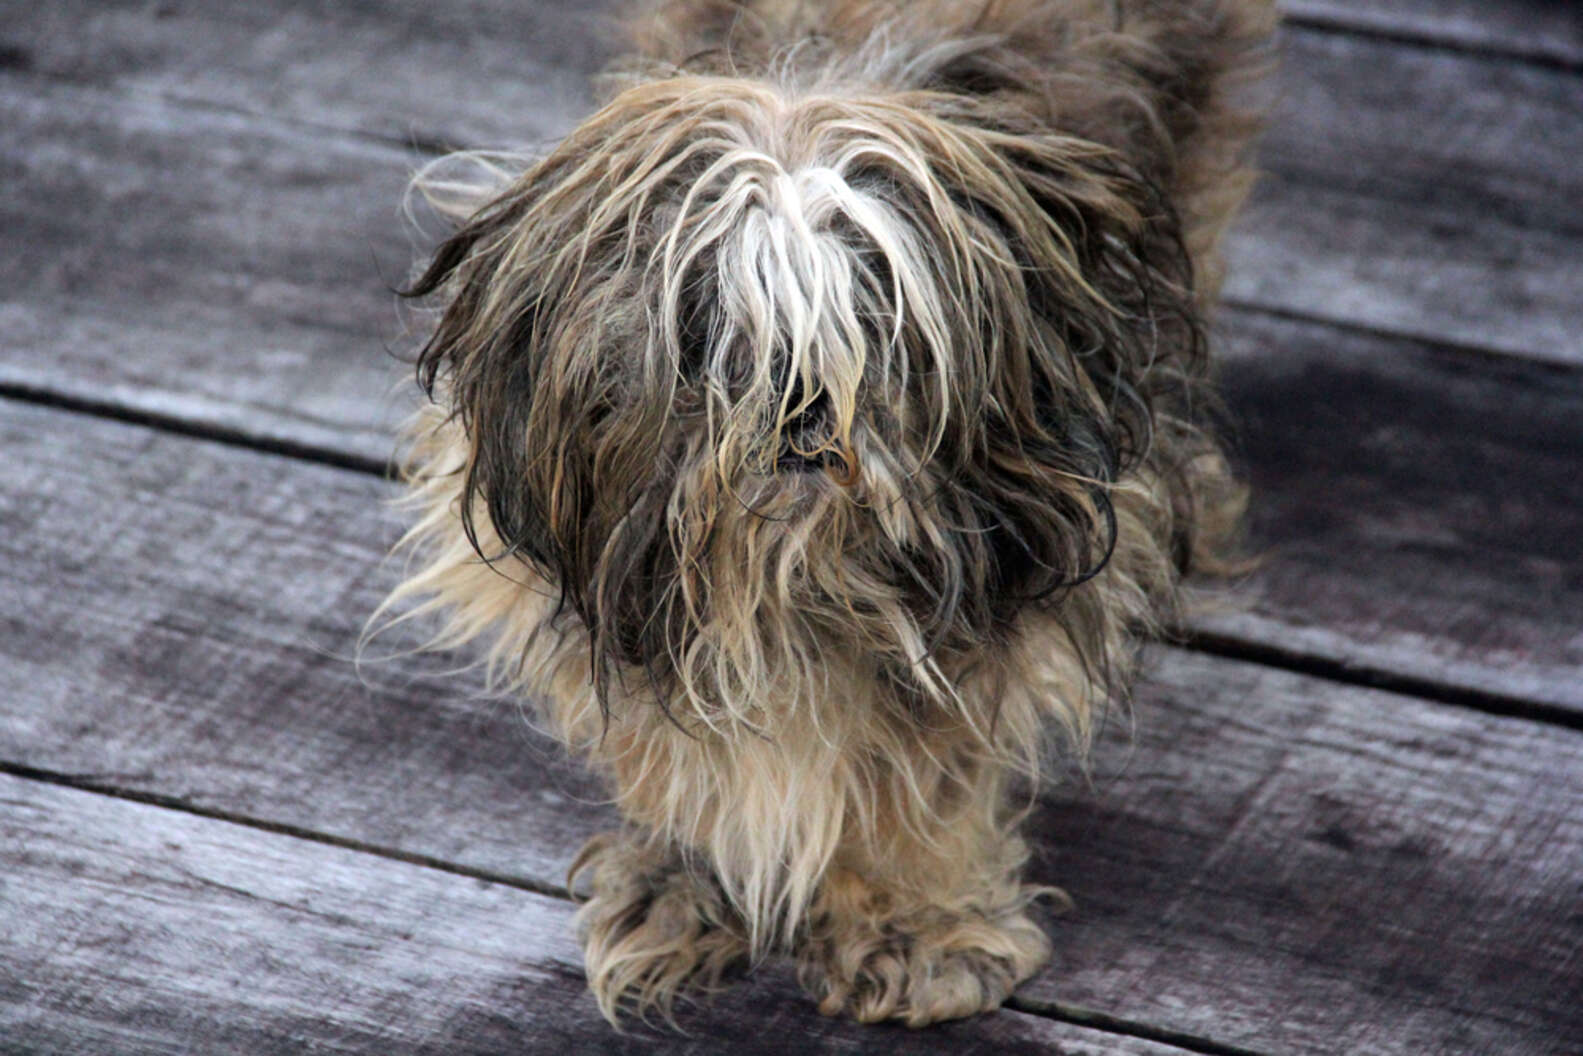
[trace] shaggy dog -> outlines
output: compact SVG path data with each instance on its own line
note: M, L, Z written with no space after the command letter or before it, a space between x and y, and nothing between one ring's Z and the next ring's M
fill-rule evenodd
M823 1012L918 1025L996 1008L1049 954L1020 875L1028 850L1016 831L1049 729L1064 729L1081 751L1097 709L1126 690L1136 643L1171 615L1182 572L1223 552L1241 497L1206 421L1204 316L1218 284L1217 240L1246 190L1249 122L1231 91L1261 64L1273 17L1268 0L679 0L646 6L628 20L638 55L615 74L609 101L538 162L474 156L490 178L464 189L436 171L419 181L458 224L409 291L440 306L417 369L429 397L404 465L421 518L406 540L419 562L393 599L411 614L441 613L437 646L482 640L497 686L532 698L555 733L605 777L627 827L589 842L573 866L592 890L580 914L590 983L605 1014L658 1008L769 951L789 951Z

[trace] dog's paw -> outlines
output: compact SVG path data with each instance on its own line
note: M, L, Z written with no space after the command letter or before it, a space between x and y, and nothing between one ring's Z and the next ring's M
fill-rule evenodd
M711 878L695 876L676 856L644 847L619 836L607 835L591 839L572 867L573 876L588 869L593 889L576 918L583 938L588 981L603 1014L615 1025L621 1012L630 1011L641 1017L653 1008L672 1023L675 999L684 991L709 992L718 989L723 978L747 963L749 947L739 923Z
M863 1023L895 1019L914 1027L994 1010L1048 959L1050 948L1047 936L1020 908L993 917L975 913L926 912L909 919L866 920L826 926L801 950L799 972L802 983L819 1001L819 1010L826 1015L846 1014Z

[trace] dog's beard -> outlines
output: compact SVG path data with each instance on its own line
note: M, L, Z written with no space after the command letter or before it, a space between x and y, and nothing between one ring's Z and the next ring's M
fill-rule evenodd
M687 720L769 732L783 703L817 693L836 655L853 658L906 703L959 708L958 680L989 649L1009 641L1030 609L1055 616L1086 663L1103 670L1114 634L1102 604L1072 590L1102 570L1117 540L1116 490L1128 476L1169 473L1197 436L1179 413L1200 355L1187 259L1160 193L1113 152L1092 143L1019 126L1017 114L935 91L911 90L867 97L786 94L758 83L700 76L633 87L470 219L439 252L416 292L446 291L452 299L420 361L420 374L468 438L460 505L469 536L486 559L520 558L552 584L590 636L594 681L605 699L612 679L645 679L655 700ZM1153 537L1171 512L1139 514Z

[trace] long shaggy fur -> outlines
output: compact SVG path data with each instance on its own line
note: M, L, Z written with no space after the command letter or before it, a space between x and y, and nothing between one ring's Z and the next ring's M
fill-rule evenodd
M389 603L442 616L441 646L483 640L498 684L536 700L555 731L605 775L630 829L592 842L578 861L594 891L583 913L591 983L605 1013L656 1007L770 949L791 949L823 1010L918 1024L992 1008L1046 959L1046 939L1028 918L1012 780L1035 776L1045 731L1063 727L1081 748L1097 708L1126 689L1134 642L1172 609L1179 573L1221 548L1238 512L1238 490L1206 425L1204 313L1218 283L1217 239L1249 182L1242 154L1251 125L1229 102L1232 84L1252 72L1271 27L1267 0L675 0L632 15L636 57L610 76L611 99L541 161L478 156L444 161L418 183L458 224L412 289L444 306L417 366L432 403L417 423L404 469L422 516L405 541L422 562Z

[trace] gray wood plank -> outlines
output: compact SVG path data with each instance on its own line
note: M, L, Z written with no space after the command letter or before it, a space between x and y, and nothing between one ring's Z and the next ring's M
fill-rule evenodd
M1561 71L1294 27L1285 35L1276 109L1263 158L1277 175L1235 244L1234 295L1260 304L1512 352L1578 362L1583 348L1566 324L1583 313L1583 296L1568 279L1576 266L1575 245L1556 231L1579 232L1570 204L1583 192L1583 175L1572 161L1583 153L1583 79ZM106 4L67 0L12 19L4 37L17 69L131 94L275 115L414 142L497 146L541 141L568 128L588 103L581 79L614 44L597 16L556 5L479 2L437 10L402 0L332 8L285 1L264 5L229 2L160 9L126 0Z
M1008 1011L922 1033L899 1027L866 1028L816 1015L785 970L767 969L707 1007L682 1012L686 1037L640 1026L621 1036L605 1025L583 984L568 902L402 862L152 806L0 775L0 916L0 1052L69 1054L292 1053L464 1054L678 1052L849 1053L882 1048L924 1053L1182 1054L1183 1049Z
M1246 312L1227 312L1222 318L1220 378L1252 489L1248 548L1261 562L1246 580L1214 587L1212 600L1191 614L1191 630L1353 668L1553 705L1583 716L1583 505L1583 376L1574 370L1459 354L1412 342L1336 332L1326 327Z
M1571 0L1393 0L1389 4L1373 0L1280 0L1285 14L1310 24L1365 31L1427 41L1460 48L1511 56L1573 69L1583 67L1583 11Z
M1583 154L1583 77L1507 62L1358 40L1344 35L1291 31L1285 35L1278 92L1260 154L1267 173L1244 220L1233 233L1228 295L1245 303L1346 323L1561 362L1583 363L1583 342L1572 323L1583 315L1576 257L1583 232L1569 203L1583 196L1583 173L1574 161Z
M353 664L356 633L400 572L383 554L398 532L385 503L394 493L377 478L0 400L0 445L9 452L0 499L0 666L0 759L40 766L97 783L155 791L223 812L258 812L326 831L505 872L556 888L576 846L607 819L600 791L528 727L513 704L473 701L479 680L450 674L460 657L368 665L361 673ZM419 639L411 634L380 639L371 656L411 649ZM455 810L468 804L494 823L455 825ZM306 815L286 804L316 804Z
M1583 287L1576 279L1583 261L1583 239L1578 234L1503 222L1492 211L1478 220L1475 209L1367 198L1272 172L1255 191L1246 213L1227 239L1230 269L1224 289L1227 300L1240 306L1300 314L1313 319L1573 366L1583 365L1583 346L1575 322L1583 316Z
M1511 61L1288 27L1282 34L1272 104L1260 146L1260 163L1280 178L1409 206L1426 204L1462 214L1470 232L1479 231L1487 218L1518 226L1578 233L1583 227L1568 203L1583 191L1583 177L1574 161L1583 149L1583 77ZM1409 210L1398 223L1403 228L1418 215Z
M1053 1001L1221 1043L1284 1052L1548 1051L1583 1029L1575 991L1583 924L1576 911L1583 872L1583 732L1359 689L1199 654L1161 649L1129 724L1116 718L1097 752L1093 782L1072 781L1045 794L1029 826L1037 849L1034 877L1068 887L1079 909L1053 922L1058 959L1024 994L1027 1009ZM362 617L397 573L377 561L389 529L377 480L354 473L41 408L5 403L0 440L14 457L0 468L0 700L0 760L204 809L240 815L551 889L583 837L613 823L597 789L507 703L475 701L476 679L446 674L458 658L402 659L370 669L366 687L346 659Z
M292 116L311 124L364 132L401 141L454 146L495 145L504 133L516 144L560 136L591 102L587 74L607 61L613 40L601 12L613 9L621 0L587 0L578 4L476 0L439 4L402 0L328 4L307 0L208 0L199 4L151 4L138 0L59 0L42 6L22 0L0 0L0 39L6 69L111 88L122 94L152 95L244 111Z
M0 385L85 399L268 439L345 450L379 462L388 456L396 420L391 391L400 371L382 341L398 332L393 286L404 280L412 253L397 210L413 156L387 146L227 112L188 110L155 100L121 100L95 90L39 83L22 92L0 83L0 264Z
M1113 727L1094 782L1044 797L1036 820L1041 854L1034 873L1067 887L1078 908L1055 928L1058 965L1030 983L1028 996L1117 1005L1189 1032L1214 1026L1215 1037L1285 1053L1559 1053L1583 1037L1578 981L1583 969L1583 734L1299 678L1192 653L1165 657L1139 699L1133 725Z

